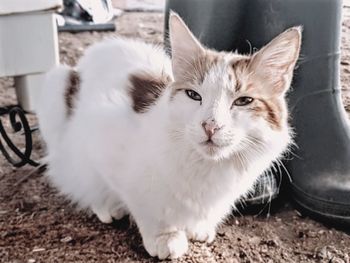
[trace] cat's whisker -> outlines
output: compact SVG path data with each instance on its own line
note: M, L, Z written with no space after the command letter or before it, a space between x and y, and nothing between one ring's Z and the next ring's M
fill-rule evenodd
M290 182L292 182L292 178L289 172L283 163L283 162L278 159L276 160L284 170L286 173Z
M236 157L232 160L234 161L238 161L238 165L237 165L241 170L244 166L245 168L245 163L243 158L241 152L234 152L234 157Z
M292 147L294 146L291 146L290 149L287 149L286 153L287 154L285 155L290 154L295 157L301 160L303 158L301 157L293 151ZM286 160L292 160L290 159L292 158L288 159Z
M281 188L283 177L282 171L279 165L277 165L279 170L278 176L280 177L278 178L279 180L278 190ZM273 164L274 166L276 162L273 162Z

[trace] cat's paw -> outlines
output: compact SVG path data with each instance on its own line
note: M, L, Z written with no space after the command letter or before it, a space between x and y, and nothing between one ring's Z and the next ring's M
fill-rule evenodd
M128 212L128 210L123 206L119 205L109 209L107 208L102 208L92 207L92 210L101 222L104 223L109 224L113 222L113 219L119 220L129 213Z
M204 242L211 243L214 241L216 234L216 232L215 227L209 226L201 223L190 229L187 229L187 233L189 238L194 241Z
M98 218L102 223L109 224L113 222L113 219L109 212L100 210L99 211L93 210L93 211Z
M122 207L118 206L120 207L116 207L112 209L111 210L111 215L114 219L119 220L123 218L125 216L129 214L128 210L124 207Z
M168 257L172 258L176 258L180 257L186 253L188 249L188 241L186 235L184 231L178 231L176 232L168 233L158 236L156 241L157 247L157 252L159 259L164 259Z
M174 232L163 234L158 235L155 240L150 240L144 239L144 244L147 251L151 256L158 256L159 259L165 259L169 257L173 259L180 257L186 253L188 249L188 241L186 235L184 231L178 231Z

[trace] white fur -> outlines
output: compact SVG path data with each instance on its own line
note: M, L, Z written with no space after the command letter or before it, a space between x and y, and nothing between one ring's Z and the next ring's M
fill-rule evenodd
M179 92L171 99L171 87L167 88L155 106L145 113L134 113L128 89L128 74L142 70L160 75L163 71L172 76L171 61L158 47L131 40L118 39L103 42L89 49L77 67L81 80L79 96L71 117L67 119L63 96L68 69L62 66L49 73L38 112L40 127L48 148L49 175L53 183L60 191L82 207L89 208L104 222L111 222L113 217L118 219L129 212L135 220L141 233L144 245L149 254L161 258L182 256L187 250L187 238L210 242L214 240L216 227L234 207L236 201L250 189L257 177L270 167L271 163L278 158L290 142L289 129L285 120L281 130L275 131L262 119L253 120L248 111L230 109L231 100L228 81L224 74L225 64L213 68L208 74L200 90L203 101L202 105L188 98L184 92ZM212 138L220 147L213 149L200 143L207 139L200 123L213 117L224 127Z

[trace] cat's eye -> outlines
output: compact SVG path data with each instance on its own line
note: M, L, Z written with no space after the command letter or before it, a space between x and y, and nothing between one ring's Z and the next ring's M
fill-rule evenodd
M185 90L185 91L188 97L196 101L202 101L202 98L198 93L193 90L190 90L189 89Z
M254 99L251 97L245 96L243 96L238 98L232 103L236 106L244 106L249 104L253 102Z

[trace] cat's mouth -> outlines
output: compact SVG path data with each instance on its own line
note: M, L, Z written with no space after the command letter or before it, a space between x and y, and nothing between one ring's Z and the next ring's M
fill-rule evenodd
M207 140L202 142L201 145L207 150L205 151L211 154L216 153L222 150L227 148L229 145L230 144L226 144L214 141L211 139L207 139Z
M204 141L203 140L200 144L201 146L200 148L196 148L203 154L206 159L214 160L218 160L223 158L226 156L227 146L228 145L224 145L220 144L220 142L213 141L212 139L208 139Z
M221 147L219 145L214 142L210 139L207 140L203 142L202 141L202 145L209 147L214 147L212 148L217 147Z
M205 159L213 161L213 160L216 161L224 159L229 157L231 153L231 144L227 142L220 138L213 138L215 139L210 138L210 139L206 138L206 140L201 141L195 148L201 155Z

